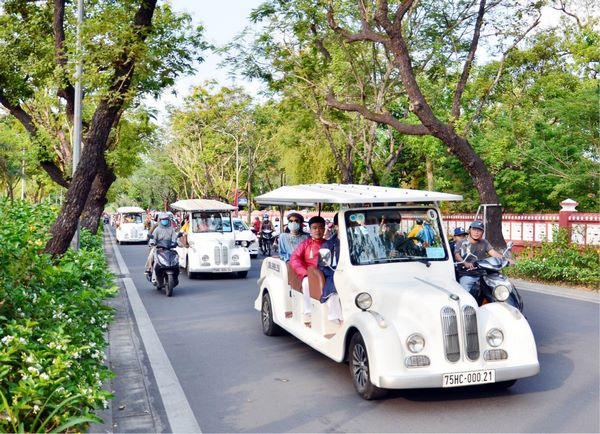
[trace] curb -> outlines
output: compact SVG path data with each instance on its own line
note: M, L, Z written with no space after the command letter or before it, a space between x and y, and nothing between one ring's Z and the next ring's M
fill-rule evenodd
M514 278L510 278L511 282L513 282L518 289L540 293L582 301L600 304L600 292L591 290L589 291L582 289L560 286L545 284Z
M161 403L153 400L151 391L156 391L153 374L149 370L150 364L131 313L131 308L127 295L126 290L113 249L111 236L105 227L104 236L104 249L108 266L115 275L119 291L115 297L107 300L106 304L115 309L115 317L108 330L106 339L108 344L106 351L108 368L114 373L114 377L105 384L105 388L113 393L114 397L109 403L108 409L100 411L96 414L104 420L103 424L91 424L88 433L169 432L168 423L160 417L165 414Z

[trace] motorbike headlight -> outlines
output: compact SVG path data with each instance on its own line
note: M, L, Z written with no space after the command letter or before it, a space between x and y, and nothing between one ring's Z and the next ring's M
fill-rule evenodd
M372 305L372 298L369 294L365 292L361 292L356 296L355 301L356 306L360 309L364 311L368 310Z
M424 348L425 344L425 340L423 336L417 333L415 333L408 337L406 344L408 348L411 352L416 354L417 353L421 352Z
M503 302L507 300L510 294L510 290L507 286L503 285L497 285L493 290L493 297L498 301Z
M492 328L487 332L486 339L489 345L493 347L497 347L501 345L503 342L504 337L502 331L496 328Z

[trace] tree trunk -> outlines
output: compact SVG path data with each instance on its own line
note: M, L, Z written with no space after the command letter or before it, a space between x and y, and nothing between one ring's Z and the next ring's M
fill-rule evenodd
M103 164L99 168L91 188L90 194L86 202L84 210L81 217L81 227L88 229L91 233L96 234L98 229L101 216L107 201L106 195L110 187L116 179L114 172L106 163L103 158Z

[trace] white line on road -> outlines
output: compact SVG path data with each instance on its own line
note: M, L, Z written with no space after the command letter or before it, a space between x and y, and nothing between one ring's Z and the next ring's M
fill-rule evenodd
M173 433L202 433L179 381L155 330L132 279L128 277L122 279L126 289L128 297L150 364L152 368L171 429ZM113 249L122 275L130 273L112 236L109 232Z

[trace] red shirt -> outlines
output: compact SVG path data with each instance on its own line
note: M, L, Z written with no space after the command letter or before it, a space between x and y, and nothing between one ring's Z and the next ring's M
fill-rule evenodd
M260 231L261 224L260 220L254 220L253 225L254 228L257 233Z
M322 239L317 240L309 238L300 243L293 252L290 260L290 264L300 279L303 279L308 274L307 271L308 266L312 266L316 267L318 263L318 254L319 250L326 240Z

